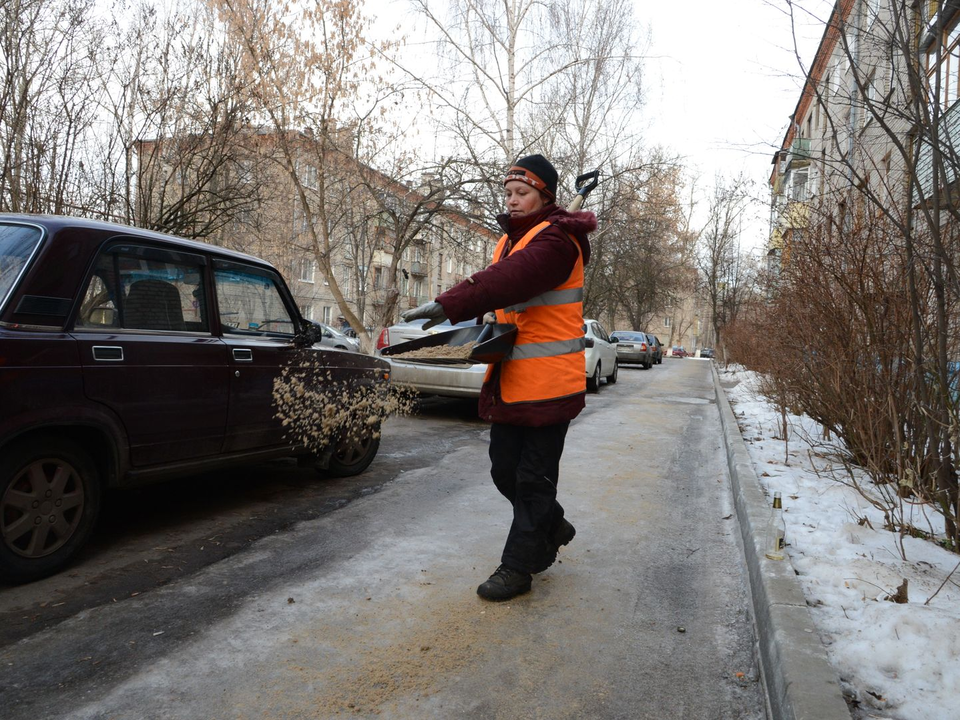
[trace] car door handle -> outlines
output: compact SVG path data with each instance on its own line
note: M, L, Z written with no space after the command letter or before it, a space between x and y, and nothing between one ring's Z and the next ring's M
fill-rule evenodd
M93 346L92 350L94 359L99 361L122 362L124 358L123 355L123 348L118 346Z
M233 348L233 359L238 362L253 362L253 356L252 349L242 348Z

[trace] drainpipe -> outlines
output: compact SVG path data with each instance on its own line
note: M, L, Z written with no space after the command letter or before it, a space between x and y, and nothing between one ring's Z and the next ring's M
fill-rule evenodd
M853 184L853 167L854 151L856 143L856 132L859 114L858 110L859 96L856 80L858 71L862 40L859 34L861 22L860 3L857 2L852 12L853 18L853 36L855 40L854 50L851 54L851 75L850 86L851 110L848 131L849 130L846 173L849 186ZM846 45L849 47L849 40Z

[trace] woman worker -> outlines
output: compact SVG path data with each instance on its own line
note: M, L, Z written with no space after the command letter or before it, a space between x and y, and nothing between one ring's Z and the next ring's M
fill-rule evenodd
M486 322L496 322L517 324L518 332L513 350L502 360L488 367L479 402L480 417L492 422L490 440L491 475L497 488L513 505L513 519L497 570L476 589L486 600L505 600L531 590L532 574L542 572L555 561L559 548L572 540L576 532L557 500L559 464L569 423L585 405L585 371L582 305L584 268L591 254L587 234L597 228L596 217L590 212L569 213L555 204L558 174L551 163L540 154L521 157L503 178L506 212L496 219L505 232L496 247L492 264L430 302L401 314L404 321L427 317L425 328L449 318L453 323L483 315Z

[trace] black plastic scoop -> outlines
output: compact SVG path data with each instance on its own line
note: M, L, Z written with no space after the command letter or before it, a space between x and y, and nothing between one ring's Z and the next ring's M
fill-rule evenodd
M516 337L517 329L514 324L497 324L485 323L426 336L381 349L382 356L394 356L421 349L440 346L459 347L473 341L478 342L468 358L448 357L428 357L396 358L405 361L434 364L475 363L491 363L500 361L512 348Z

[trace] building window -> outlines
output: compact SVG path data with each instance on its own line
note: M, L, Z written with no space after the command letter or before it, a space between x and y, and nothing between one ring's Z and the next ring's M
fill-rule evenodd
M332 308L329 306L324 306L322 312L322 322L329 325L331 322L332 312Z
M926 64L929 97L931 102L939 101L943 109L949 108L958 98L958 83L960 83L960 22L955 21L944 30L939 42L932 43L927 53ZM939 84L939 97L936 96Z
M382 267L376 267L374 270L374 289L379 290L383 289L384 283L384 275Z
M671 318L666 316L663 320L663 326L668 328L672 326Z
M305 258L301 261L300 270L300 275L299 279L304 282L311 283L315 283L316 261L312 258Z
M299 168L299 177L302 185L307 188L316 189L318 185L318 174L317 167L308 163L302 163Z
M806 187L807 188L808 173L806 169L793 172L791 179L791 200L798 202L805 202L807 199Z
M301 313L304 319L312 321L314 317L314 309L312 304L307 304L300 307Z

